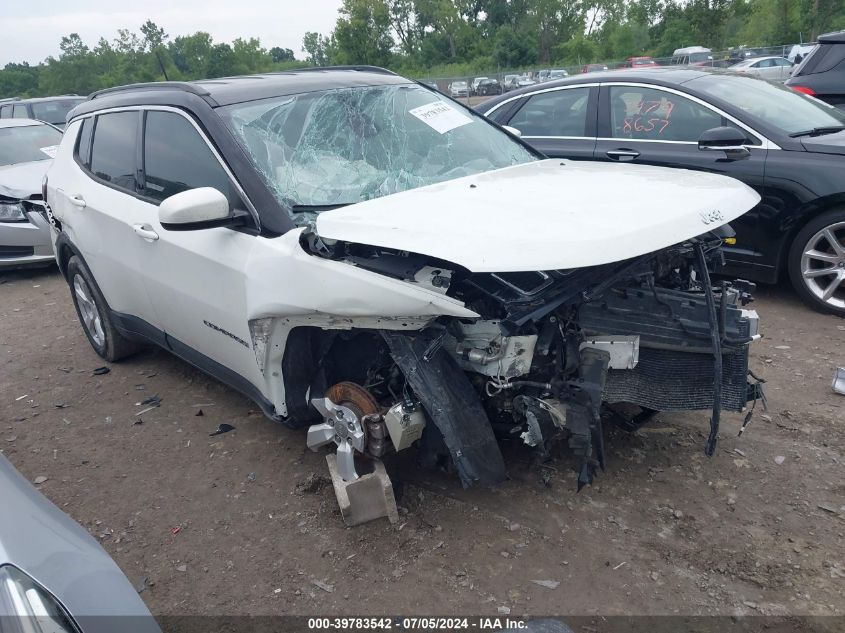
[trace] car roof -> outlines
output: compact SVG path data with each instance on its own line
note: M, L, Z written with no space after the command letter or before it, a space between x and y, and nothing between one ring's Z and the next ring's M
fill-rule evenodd
M583 84L592 84L598 82L636 82L653 83L657 85L678 85L699 77L711 74L729 74L724 71L709 69L695 69L687 67L649 67L640 69L636 68L630 69L612 70L575 75L518 89L479 104L475 109L480 112L486 112L492 107L504 101L508 101L524 94L532 94L538 90L545 91L556 87Z
M0 128L24 127L31 126L42 126L46 125L49 127L53 127L43 122L33 119L23 118L14 118L10 119L0 119Z
M819 35L818 40L819 43L845 43L845 30L835 32Z
M61 100L72 99L78 99L85 100L86 97L78 95L60 95L56 96L42 97L22 99L17 103L37 103Z
M252 75L227 77L187 82L168 81L125 85L98 91L90 95L88 100L75 108L73 117L116 106L149 104L151 93L174 93L191 94L202 98L213 107L223 106L281 96L286 96L333 89L414 83L412 81L381 68L370 66L350 66L346 67L319 67Z

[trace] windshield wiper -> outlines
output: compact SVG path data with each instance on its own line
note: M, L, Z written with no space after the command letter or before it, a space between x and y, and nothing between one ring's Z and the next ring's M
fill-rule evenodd
M829 126L819 127L790 134L789 137L794 138L806 136L816 136L834 133L845 130L845 125L839 125L837 126Z
M296 204L291 205L292 212L301 213L314 212L318 213L348 206L350 203L339 203L335 204L316 205Z

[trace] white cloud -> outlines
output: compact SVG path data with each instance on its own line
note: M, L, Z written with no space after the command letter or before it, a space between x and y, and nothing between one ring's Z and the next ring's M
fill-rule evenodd
M151 19L172 38L200 31L208 31L217 42L229 42L238 37L258 37L266 48L277 46L293 49L300 56L301 40L305 31L316 31L326 34L332 30L342 0L256 0L199 2L191 0L169 2L165 0L148 0L142 10L124 11L111 10L117 4L106 0L70 0L60 3L33 0L28 2L0 3L0 22L3 28L3 36L0 40L0 67L11 61L37 63L51 55L56 56L60 53L59 44L61 37L76 32L92 48L101 37L111 40L116 37L118 29L127 28L136 32L147 19Z

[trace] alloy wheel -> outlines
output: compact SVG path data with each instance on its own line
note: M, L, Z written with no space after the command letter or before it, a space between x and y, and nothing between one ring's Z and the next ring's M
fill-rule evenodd
M819 299L833 308L845 309L845 222L837 222L820 230L807 241L801 257L801 272L804 283L810 292Z
M103 330L101 318L97 307L93 298L93 294L84 278L79 274L75 274L73 282L73 287L83 324L91 338L98 347L102 347L105 343L105 334Z

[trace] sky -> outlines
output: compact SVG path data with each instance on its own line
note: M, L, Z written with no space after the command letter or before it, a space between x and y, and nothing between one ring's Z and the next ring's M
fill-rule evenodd
M108 0L0 0L0 22L3 32L0 42L0 67L10 62L39 63L49 56L58 56L61 37L76 32L89 47L94 47L101 36L110 41L117 37L117 29L126 28L136 32L149 17L172 38L202 30L210 33L215 42L230 42L238 37L258 37L266 49L278 46L291 49L301 59L301 40L306 30L329 34L334 26L341 0L142 0L135 2Z

